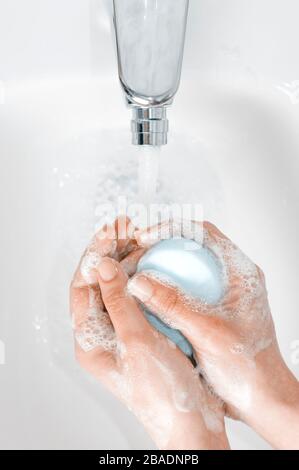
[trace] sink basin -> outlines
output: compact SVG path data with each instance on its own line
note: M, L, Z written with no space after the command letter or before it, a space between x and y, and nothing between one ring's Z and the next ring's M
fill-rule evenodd
M17 69L9 54L16 54L16 43L8 45L5 73L1 83L0 125L1 233L2 284L0 327L0 339L5 347L5 364L0 363L1 415L0 448L49 449L148 449L155 447L135 418L99 384L82 372L74 360L71 324L68 314L68 286L79 257L99 222L98 207L102 199L101 183L110 172L135 171L136 151L130 146L129 113L125 108L117 80L112 45L102 6L72 0L63 2L62 9L84 10L84 32L92 35L85 48L92 60L87 64L83 49L78 50L77 71L66 53L66 63L54 61L59 55L58 40L67 52L71 46L65 41L71 27L65 22L51 46L50 32L41 28L49 20L39 11L39 30L27 12L23 22L32 26L32 36L44 38L44 46L28 39L23 68ZM168 180L173 197L185 202L196 201L202 205L204 218L214 223L240 246L265 272L272 311L283 355L290 368L298 374L299 366L294 359L294 348L298 347L299 333L298 312L299 238L299 141L298 134L299 100L297 50L299 31L293 19L298 17L298 2L278 0L273 8L271 0L227 1L201 1L200 13L195 2L191 3L191 16L181 88L170 114L170 143L161 156L161 172ZM268 449L267 444L242 424L228 421L228 432L232 447L236 449ZM51 48L49 69L41 67L42 47ZM0 6L0 23L14 16L9 7ZM0 44L12 35L11 31L0 28ZM46 2L48 11L56 10L53 2ZM89 5L93 14L91 24L87 21ZM27 4L28 11L34 11L34 1ZM199 44L195 55L192 39ZM80 23L71 26L80 32Z

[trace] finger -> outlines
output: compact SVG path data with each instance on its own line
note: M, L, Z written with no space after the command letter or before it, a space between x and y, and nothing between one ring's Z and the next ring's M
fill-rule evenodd
M222 266L224 277L226 280L226 291L221 304L228 306L235 306L242 301L245 293L254 285L260 284L260 282L264 283L264 277L260 268L251 261L245 253L214 225L208 222L204 222L204 243L218 258Z
M98 268L98 276L103 302L108 312L115 330L117 337L121 340L125 342L136 335L141 336L147 335L152 330L136 301L127 291L127 282L128 278L119 263L112 259L108 258L104 258Z
M71 289L71 294L70 299L74 333L78 343L85 352L100 347L104 350L113 352L115 349L115 335L113 327L108 315L103 308L103 303L100 295L100 291L90 287L77 289L79 288Z
M136 228L131 221L129 217L123 216L119 216L116 220L114 224L115 229L116 233L117 245L116 251L118 256L117 259L118 261L122 259L129 253L135 249L137 244L134 235Z
M149 248L162 239L166 239L171 238L172 232L172 226L171 222L165 222L140 230L136 230L134 235L136 240L137 244L141 247Z
M235 295L236 289L232 287L238 286L239 280L237 271L234 267L234 263L230 263L230 255L236 253L237 247L214 225L207 221L188 221L182 220L180 221L171 221L162 223L148 228L144 230L135 231L135 237L139 246L143 246L149 248L154 244L161 239L165 239L170 236L182 236L185 238L192 239L202 244L212 251L218 259L223 270L223 278L226 278L230 289L226 289L224 302L231 302L231 294Z
M225 240L230 240L225 234L218 229L215 225L208 221L205 221L202 223L204 231L208 233L209 235L215 239L218 238L218 239L221 238Z
M118 219L113 226L106 225L96 233L86 250L82 258L73 278L70 290L70 303L74 332L76 357L83 367L93 374L99 377L108 377L107 370L115 369L116 365L115 359L116 339L115 332L108 313L104 311L104 307L98 282L98 278L97 267L103 256L112 256L118 258L118 250L122 252L126 250L129 251L128 247L129 243L128 236L134 232L134 228L131 227L129 232L130 219L125 219L125 234L123 231L122 221ZM134 240L134 248L136 243Z
M90 286L86 286L81 288L72 287L70 291L70 304L73 322L76 356L81 365L95 375L99 376L106 373L108 369L113 369L115 366L115 361L116 339L114 330L108 315L103 309L103 303L101 299L99 288L96 289Z
M135 228L129 218L120 216L112 225L106 225L99 230L94 236L84 253L81 259L72 281L77 288L86 285L98 286L97 271L97 266L101 260L102 257L109 256L118 260L121 259L136 248L137 243L134 237Z
M137 274L128 282L128 291L134 296L151 311L158 315L160 319L173 328L180 330L188 336L189 335L190 325L196 329L196 334L202 328L206 328L207 324L205 315L207 314L208 307L195 301L187 300L179 290L173 286L164 284L148 275L142 274Z
M203 223L191 220L181 219L175 220L166 221L148 228L140 230L135 230L135 237L137 244L141 247L149 248L158 242L162 240L173 238L184 238L196 241L201 244L203 240Z
M115 246L113 236L113 227L109 226L105 226L93 237L92 241L86 250L74 275L70 288L70 311L72 316L73 326L75 331L88 320L91 311L98 312L98 316L104 312L104 306L101 298L100 289L98 284L96 267L103 256L107 253L111 254L115 251ZM106 321L109 317L106 312ZM110 321L111 328L113 326Z
M122 268L128 276L131 276L135 274L137 270L138 263L139 261L146 251L146 249L142 248L138 248L138 249L134 251L125 257L120 263L122 267Z
M81 287L77 287L71 286L70 291L70 311L72 319L73 327L74 329L82 323L86 318L90 309L92 304L97 303L97 308L103 310L104 310L104 306L101 298L100 291L99 287L85 286Z
M96 233L86 250L75 273L74 277L71 284L70 297L71 310L73 317L73 323L76 330L81 326L81 330L84 331L84 338L89 337L89 341L92 341L91 334L87 335L85 329L90 330L87 318L91 308L96 308L100 316L104 315L103 319L104 323L109 322L113 330L108 314L104 312L104 306L101 297L98 281L97 267L103 256L107 255L116 257L117 247L117 239L119 235L122 243L125 239L125 235L129 233L130 220L119 218L113 226L106 225ZM93 318L94 323L98 321L98 318ZM131 226L131 234L135 231ZM91 301L95 305L89 305Z
M115 256L117 247L116 235L115 228L112 226L106 225L95 234L80 260L79 265L76 270L72 282L72 286L75 287L94 286L98 286L97 271L97 266L103 257L108 256Z
M161 240L180 236L195 239L193 240L203 239L203 231L211 238L215 240L220 238L230 240L214 225L207 221L202 222L202 221L187 220L183 219L184 220L171 220L140 230L135 230L135 237L139 246L149 247Z
M143 274L137 274L128 282L128 290L148 309L160 318L165 323L170 327L181 332L186 337L193 347L200 362L207 352L213 356L219 354L219 345L225 344L225 349L229 351L229 345L233 344L236 340L234 332L224 318L219 317L214 312L214 307L203 304L198 301L187 299L176 287L164 284L150 276Z

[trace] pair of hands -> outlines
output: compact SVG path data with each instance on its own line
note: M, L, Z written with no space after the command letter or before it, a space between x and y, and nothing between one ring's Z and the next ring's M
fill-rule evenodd
M229 445L225 430L224 417L228 415L246 422L277 448L299 448L299 394L298 383L284 363L279 351L269 307L263 273L243 253L214 226L208 223L198 224L198 232L203 231L203 243L213 251L225 267L227 287L223 300L215 306L210 306L188 299L175 287L165 284L148 274L136 273L137 263L146 250L159 240L162 226L154 227L138 232L128 219L119 218L113 226L105 227L96 234L83 256L71 284L71 310L74 328L76 356L80 364L109 388L140 420L159 448L164 449L228 449ZM199 366L195 368L187 357L165 337L154 329L145 318L140 302L158 315L168 325L181 331L193 346L195 358Z

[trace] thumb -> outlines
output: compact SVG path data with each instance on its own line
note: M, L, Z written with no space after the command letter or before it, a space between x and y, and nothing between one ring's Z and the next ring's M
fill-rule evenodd
M194 341L199 339L209 327L208 317L203 314L206 313L206 307L198 301L193 302L186 299L181 291L174 286L165 284L151 276L141 273L136 275L128 282L128 289L130 293L144 304L149 310L155 314L170 327L180 330L195 346Z
M119 263L115 260L108 257L103 259L98 266L98 279L102 297L105 306L115 330L117 337L121 340L125 342L132 338L136 337L137 334L145 336L151 331L150 326L144 316L142 311L137 304L135 299L127 293L127 276Z

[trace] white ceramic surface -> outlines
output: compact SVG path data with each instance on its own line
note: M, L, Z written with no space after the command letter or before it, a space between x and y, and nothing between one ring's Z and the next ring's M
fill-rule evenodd
M1 222L0 241L1 259L0 340L5 347L5 360L0 361L0 448L134 449L154 447L134 417L101 387L83 373L73 360L71 328L68 316L68 284L78 259L94 228L95 220L95 202L102 165L112 156L122 154L125 161L130 154L128 123L130 113L125 109L116 75L116 66L106 7L108 2L75 0L9 0L0 0L0 134ZM162 162L178 185L183 171L192 188L192 197L202 202L206 217L216 224L262 267L266 275L272 310L282 351L290 368L299 376L298 346L299 210L299 125L298 0L191 0L185 60L180 90L170 114L171 140ZM253 449L268 448L266 443L240 423L227 422L232 448Z

